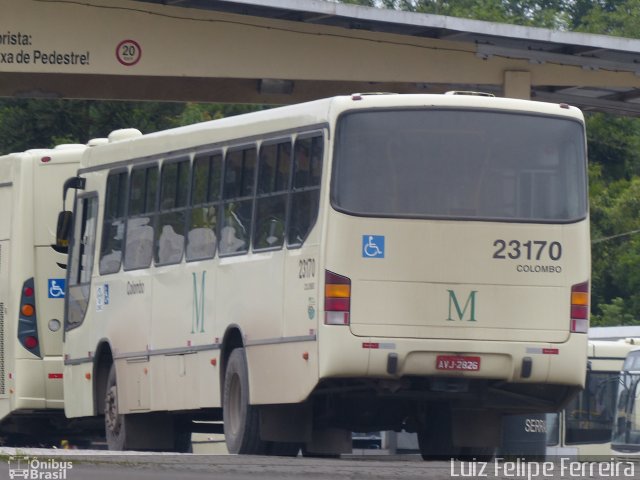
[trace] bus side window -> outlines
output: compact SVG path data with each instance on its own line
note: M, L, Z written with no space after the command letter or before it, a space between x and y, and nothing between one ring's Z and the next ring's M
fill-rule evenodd
M301 246L314 225L317 218L319 204L320 186L322 171L323 147L323 139L321 135L311 137L299 138L295 141L293 163L293 182L290 203L290 215L287 230L287 246L292 247Z
M187 211L187 202L190 172L188 158L177 162L165 162L162 168L160 198L160 209L155 238L155 263L162 265L179 263L182 259L184 249Z
M101 275L119 272L121 264L123 246L125 219L125 202L126 196L127 174L126 170L109 174L106 187L105 206L100 255L99 270Z
M220 209L220 202L222 171L222 153L206 154L196 156L193 164L191 190L191 207L187 237L186 256L186 261L209 259L214 257L217 245L216 229L218 213Z
M291 165L291 140L282 142L263 145L260 150L258 174L258 189L256 203L255 229L253 239L253 248L257 250L264 249L276 249L281 248L284 242L284 237L286 216L287 198Z
M221 214L219 237L219 248L221 256L248 252L251 233L256 163L257 148L253 147L232 150L228 150L226 156L223 189L223 208Z
M146 268L150 266L153 253L154 222L155 202L157 188L158 168L155 164L150 166L146 166L132 170L129 194L129 209L127 221L124 260L124 270Z

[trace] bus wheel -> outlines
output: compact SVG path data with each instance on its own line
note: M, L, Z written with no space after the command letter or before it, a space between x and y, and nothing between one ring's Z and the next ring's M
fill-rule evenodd
M106 439L109 450L113 450L117 451L124 450L125 446L126 433L125 424L125 416L118 413L118 401L115 364L112 364L107 380L105 400L105 410L104 414Z
M236 454L250 454L259 455L267 453L266 443L259 438L259 412L258 407L249 404L249 391L248 370L244 348L238 348L233 350L229 358L224 380L223 399L223 416L225 440L229 453Z

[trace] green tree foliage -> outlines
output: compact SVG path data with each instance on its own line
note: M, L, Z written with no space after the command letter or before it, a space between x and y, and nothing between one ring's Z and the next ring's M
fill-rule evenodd
M146 133L198 122L234 115L268 107L252 105L210 104L158 102L128 102L110 101L5 99L0 101L0 153L22 151L32 148L49 148L62 143L84 143L93 138L106 136L113 130L123 128L136 128Z
M177 116L176 120L178 125L187 125L195 123L213 120L258 110L264 109L269 107L262 105L236 104L213 104L189 103L184 106L183 111Z
M587 116L587 128L590 163L589 174L592 243L592 324L615 324L611 316L624 306L633 318L640 318L640 287L633 273L632 259L640 259L640 237L635 237L640 227L639 205L640 195L640 122L636 119L598 113Z
M382 0L376 4L384 7L416 12L450 16L497 22L553 28L565 28L570 21L568 8L572 0L547 0L531 1L509 0ZM363 3L359 2L348 2L352 3Z
M111 102L60 100L6 99L0 102L0 152L5 153L24 150L35 147L48 148L61 143L85 143L92 138L105 136L115 129L134 127L146 132L168 128L176 125L176 118L183 109L183 105L175 103L141 102Z
M640 175L640 125L637 119L598 113L594 113L587 116L587 128L589 152L591 164L599 166L600 172L599 180L606 182L612 182L618 179L630 179L634 176Z
M635 38L640 38L640 0L628 0L620 1L614 0L602 1L594 1L578 0L573 7L574 13L574 18L580 22L573 24L576 30L599 34L603 34Z
M591 206L593 249L592 261L593 265L592 290L593 320L595 324L614 324L608 316L614 312L609 306L615 304L616 308L625 306L625 312L637 319L640 307L640 264L640 219L637 215L640 210L640 177L634 175L630 180L622 179L606 182L602 180L600 165L591 165Z
M375 7L378 5L377 4L376 0L345 0L341 3L353 4L363 6L371 7Z
M592 323L597 320L597 325L602 326L639 325L633 314L629 313L629 309L621 297L617 297L609 303L602 305L602 314L597 317L592 317Z

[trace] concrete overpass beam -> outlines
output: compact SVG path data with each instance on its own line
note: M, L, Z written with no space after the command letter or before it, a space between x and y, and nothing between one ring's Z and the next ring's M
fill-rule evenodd
M531 72L527 71L504 71L503 94L504 97L523 99L529 100L531 97Z

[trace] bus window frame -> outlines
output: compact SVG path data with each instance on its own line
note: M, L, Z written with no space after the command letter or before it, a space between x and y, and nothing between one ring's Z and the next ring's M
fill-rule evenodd
M159 162L159 167L156 191L156 207L153 224L154 230L153 252L152 261L153 265L160 266L181 264L185 257L186 251L186 243L188 219L192 209L191 202L191 188L193 164L193 156L189 154L183 154L166 158ZM183 235L174 231L177 235L182 235L182 251L180 257L177 261L159 261L159 246L162 233L160 230L161 226L161 218L163 214L173 214L176 213L184 213L183 226ZM166 168L172 165L179 165L183 163L186 164L186 188L184 202L182 206L174 206L165 210L162 205L163 199L163 176ZM178 184L176 186L175 196L174 200L179 200ZM181 167L177 167L178 175Z
M128 200L129 192L130 168L126 166L119 166L107 170L107 175L105 182L104 205L102 209L102 224L100 230L101 235L100 242L99 259L98 272L100 276L110 275L118 273L123 269L125 252L127 222L128 218ZM101 265L103 258L103 246L105 239L105 229L106 215L108 203L108 189L109 177L121 174L126 174L124 192L119 192L125 195L124 201L123 214L121 217L114 217L114 220L121 219L122 223L121 254L118 268L116 270L103 272ZM105 256L112 252L108 252Z
M184 258L186 263L214 259L218 251L219 231L218 233L219 213L223 204L222 193L224 178L225 152L223 148L217 148L209 150L193 151L192 154L189 187L188 209L186 235L186 239L184 251ZM215 208L215 222L214 226L194 227L197 228L205 228L211 230L215 237L215 243L212 255L198 256L191 257L187 254L189 246L189 242L188 237L190 232L194 230L193 225L193 211L198 208ZM200 159L204 159L209 165L205 197L204 202L194 203L196 163ZM212 193L208 190L211 186L211 180L213 175L212 168L215 162L219 162L220 168L220 177L218 181L218 190L216 198L210 198Z
M292 190L292 175L294 162L293 158L294 154L295 140L292 135L286 136L268 138L260 143L257 158L257 167L252 224L251 251L255 252L282 251L285 247L288 229L290 201ZM287 178L285 187L281 190L264 193L259 193L263 148L288 143L290 148ZM258 205L260 201L274 198L284 196L284 216L282 220L283 227L281 240L277 245L264 247L256 247L256 241L258 233ZM278 161L275 166L278 167Z
M332 210L352 216L364 218L415 219L423 220L456 221L466 222L471 221L523 224L541 224L548 225L553 224L564 225L577 224L589 218L588 183L588 160L587 139L585 131L585 124L576 118L566 116L518 110L507 110L491 108L479 108L468 106L461 107L457 106L416 106L412 107L378 107L347 110L340 113L335 120L334 142L331 159L332 163L331 176L329 180L329 200ZM338 172L335 168L340 137L340 126L343 118L350 115L371 112L406 112L418 111L427 111L431 112L444 111L460 111L503 114L508 115L534 117L569 121L578 124L583 135L582 150L583 157L582 161L584 165L583 191L586 198L583 215L575 219L561 220L524 219L517 218L475 217L471 216L433 215L369 213L351 211L339 205L336 199L336 185Z
M218 238L217 254L219 258L224 258L245 255L251 251L254 216L258 173L258 164L259 146L257 141L249 142L236 143L228 146L224 149L223 170L222 174L221 207L218 213L218 222L216 234ZM251 202L251 213L248 228L243 229L248 233L243 249L225 252L221 247L223 243L222 230L227 227L226 220L226 216L227 205ZM232 193L239 195L227 196L225 185L229 168L229 155L238 152L246 152L249 151L255 151L254 161L251 194L242 196L242 191ZM245 157L243 153L243 161L242 170L245 171ZM239 185L241 189L249 185L243 183Z
M142 270L150 268L153 264L153 242L152 245L152 253L149 265L131 267L126 265L127 253L127 246L129 231L129 221L134 218L140 218L148 214L150 218L149 226L153 227L155 236L155 219L157 212L159 197L160 161L156 159L152 161L145 161L138 164L134 163L130 166L132 168L126 168L127 173L127 183L125 203L125 223L123 241L123 252L121 264L121 269L126 272L138 270ZM134 170L147 170L155 166L157 173L157 179L154 204L152 209L141 214L137 212L133 217L130 213L131 188L132 186L131 177ZM145 197L147 192L145 190Z
M333 157L328 160L327 156L330 150L327 146L329 135L327 128L301 132L294 137L292 144L292 159L290 177L291 175L287 212L285 240L285 244L288 250L296 250L303 247L311 232L316 226L319 216L322 199L322 195L323 184L327 184L328 188L331 188L331 181L326 179L326 165L333 162ZM295 147L298 140L312 139L317 137L321 139L322 150L321 155L320 181L317 185L304 187L297 190L294 188L296 165ZM317 194L318 198L317 207L314 211L313 219L310 223L305 235L301 237L300 242L289 242L289 230L292 225L291 216L293 209L293 200L296 193L300 193L317 190ZM309 161L311 165L311 159Z

